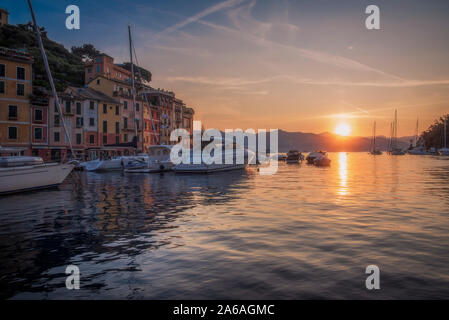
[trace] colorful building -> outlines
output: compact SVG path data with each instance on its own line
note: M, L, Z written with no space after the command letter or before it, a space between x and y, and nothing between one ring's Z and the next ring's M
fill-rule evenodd
M4 25L8 24L8 19L9 13L6 9L0 8L0 28L3 24Z
M49 121L49 101L50 93L45 89L41 87L33 87L33 94L31 98L31 141L32 155L40 157L46 161L51 159L51 153L49 147L48 123Z
M32 57L23 52L11 49L0 47L0 146L4 147L8 147L8 154L31 155L31 119L30 98L32 91L32 65L33 61Z

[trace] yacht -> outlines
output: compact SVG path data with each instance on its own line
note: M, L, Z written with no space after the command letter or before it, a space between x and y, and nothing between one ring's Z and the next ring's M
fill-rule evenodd
M326 155L326 152L324 151L317 151L315 152L311 152L306 158L307 163L310 164L314 164L315 159L324 155Z
M410 149L406 152L411 155L431 155L432 153L427 151L425 147L421 146L416 146L411 149Z
M42 158L38 157L22 156L8 156L4 157L0 157L0 194L12 193L52 187L60 185L75 167L75 162L63 164L57 163L44 163Z
M331 161L328 157L326 153L324 154L322 154L314 159L313 164L316 166L330 166Z
M89 161L87 161L81 164L81 166L85 168L88 171L110 171L121 170L128 165L128 163L134 159L134 157L132 156L120 156L122 157L118 157L107 159L97 159Z
M166 145L153 145L148 148L148 154L140 154L127 164L124 171L130 173L145 173L160 172L169 171L173 169L173 164L170 158L170 154L172 146Z
M194 159L197 157L201 158L201 155L197 155L192 152L191 154L189 163L182 163L174 166L174 171L178 173L209 173L226 171L237 170L241 170L246 168L248 164L254 162L255 157L255 153L248 150L244 150L244 163L237 163L236 151L235 149L227 150L223 148L222 157L222 164L211 163L213 164L206 164L202 159L200 163L194 163ZM233 159L232 163L225 163L225 159L229 157L230 155Z
M304 160L304 157L299 151L295 150L291 150L287 153L286 162L287 163L297 163L300 161Z
M373 155L382 155L382 152L376 148L376 122L374 122L373 129L373 133L371 149L370 154Z

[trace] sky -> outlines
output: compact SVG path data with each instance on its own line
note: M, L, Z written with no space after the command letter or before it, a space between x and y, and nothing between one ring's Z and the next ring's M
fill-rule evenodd
M162 1L122 0L96 1L32 0L39 24L46 27L50 38L69 47L91 42L97 49L114 57L116 62L128 61L127 26L131 25L139 64L153 72L152 87L173 90L179 98L195 109L195 120L201 120L206 128L229 129L241 128L268 129L278 128L283 130L319 133L332 132L343 122L351 128L351 135L370 136L374 120L379 134L388 135L395 108L398 112L398 135L403 136L414 135L417 117L422 131L444 113L449 113L449 1L441 0L369 0L308 0L166 0ZM10 10L10 23L25 23L31 19L26 1L2 0L1 6ZM65 26L65 8L72 3L80 7L81 30L68 30ZM380 30L368 30L365 26L365 8L373 3L380 8Z

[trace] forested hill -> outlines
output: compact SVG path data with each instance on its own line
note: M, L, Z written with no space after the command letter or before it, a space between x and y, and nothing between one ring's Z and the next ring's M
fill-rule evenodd
M62 45L47 38L46 30L42 29L42 38L54 80L58 91L64 90L67 85L83 86L84 82L84 66L82 58L70 52ZM13 49L24 50L34 58L33 71L34 78L33 84L39 86L44 86L49 88L49 84L35 34L30 23L29 24L9 25L0 26L0 46Z

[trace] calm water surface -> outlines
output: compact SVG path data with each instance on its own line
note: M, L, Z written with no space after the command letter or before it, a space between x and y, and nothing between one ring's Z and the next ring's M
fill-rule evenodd
M275 176L260 176L254 168L247 171L206 175L95 173L80 173L78 177L71 177L58 189L0 197L0 295L5 298L52 298L194 299L230 299L374 298L449 298L449 158L426 156L373 156L363 153L333 153L331 168L281 164ZM73 263L81 269L81 289L77 291L65 289L65 268ZM376 291L365 290L365 267L371 264L379 265L381 289Z

